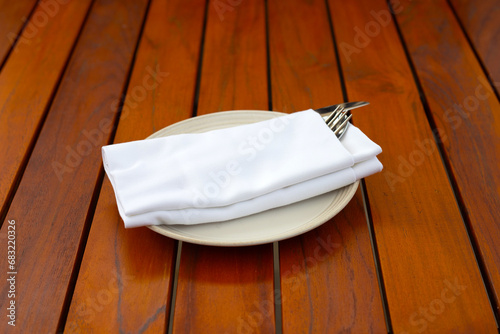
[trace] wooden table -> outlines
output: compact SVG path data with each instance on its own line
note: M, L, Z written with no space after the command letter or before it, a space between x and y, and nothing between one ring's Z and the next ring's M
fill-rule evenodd
M275 0L125 0L121 1L89 0L0 1L0 120L1 286L1 333L163 333L343 333L496 333L500 314L500 103L500 5L499 1L445 0L428 1L338 0L279 1ZM353 122L384 149L380 157L385 170L364 180L350 204L330 221L308 233L272 244L235 248L211 247L179 242L145 228L125 229L118 214L113 191L102 167L100 146L144 138L167 125L198 115L227 110L252 109L290 112L360 99L372 104L354 112Z

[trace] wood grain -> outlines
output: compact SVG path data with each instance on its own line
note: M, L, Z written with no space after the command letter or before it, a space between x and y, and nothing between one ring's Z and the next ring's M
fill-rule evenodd
M125 229L117 211L116 202L111 184L105 178L100 194L66 323L66 332L149 332L154 333L165 332L169 314L176 242L145 228ZM115 143L141 139L168 125L191 116L204 11L197 1L172 1L154 0L150 5L147 18L115 137ZM90 316L85 312L92 308L88 301L97 297L109 282L114 282L116 273L121 276L121 288L111 301Z
M25 0L17 1L1 0L0 3L0 44L0 64L2 64L9 50L21 32L22 27L30 12L36 3L36 0Z
M16 220L16 329L3 322L0 332L47 333L113 332L162 333L172 324L174 333L273 333L283 318L283 332L493 333L498 331L490 304L470 241L475 243L495 304L499 306L499 175L499 103L486 79L499 83L497 3L493 1L444 0L423 2L390 0L398 22L390 15L386 0L298 0L292 1L184 0L74 0L0 0L0 60L8 54L0 76L0 217L7 216L0 231L0 240L6 240L8 220ZM386 169L366 179L366 197L359 192L338 216L311 232L279 243L281 293L273 284L272 245L235 248L207 247L183 243L175 305L171 308L177 242L144 228L125 230L119 216L112 187L102 171L99 148L113 138L116 143L142 139L164 127L192 116L193 109L200 114L232 109L268 109L289 112L341 102L343 77L348 100L368 100L372 104L354 112L354 123L384 148L380 158ZM19 33L30 10L34 10L13 52L9 38ZM378 282L369 238L374 242L382 282ZM384 321L382 297L387 301L388 329ZM0 267L6 274L8 256L0 256ZM401 40L401 35L415 70L413 74ZM4 279L0 291L6 297L10 288ZM334 41L339 51L341 74L335 56ZM10 300L4 297L0 305L5 311ZM266 59L266 41L270 49L270 64ZM120 95L126 95L123 108L119 107ZM366 221L363 205L367 206L370 221ZM205 32L204 23L205 8L209 13ZM427 116L419 95L425 96ZM328 11L335 31L332 39ZM442 157L435 143L441 139ZM198 74L201 50L203 63ZM422 89L415 82L415 73Z
M498 19L500 16L500 6L498 0L470 1L472 0L450 0L476 51L480 57L487 70L489 75L495 84L497 91L500 89L500 64L497 59L500 59L500 23Z
M283 333L311 333L322 332L335 333L348 331L355 332L386 332L382 305L360 190L346 208L331 221L304 235L280 243L280 270L281 276L283 327ZM322 1L298 1L294 3L273 1L269 5L269 25L273 102L275 109L291 111L330 105L342 101L340 81L326 6Z
M272 244L258 246L231 248L200 246L192 244L183 243L182 256L179 272L175 311L173 333L273 333L275 326L274 321L275 315L274 304Z
M447 139L443 144L449 165L470 223L473 238L477 244L480 255L485 264L488 278L491 282L497 306L500 301L500 257L500 227L498 223L500 215L500 175L497 170L500 165L500 104L478 62L445 0L425 4L416 4L398 14L402 32L413 60L436 125ZM424 19L428 22L423 28L420 24ZM495 52L487 50L489 56Z
M266 43L264 8L264 2L260 0L247 5L244 1L234 2L234 6L229 5L229 1L224 7L222 1L210 3L205 41L198 110L198 115L214 112L240 109L253 110L268 110Z
M329 24L326 6L322 1L314 0L310 1L299 1L292 3L269 1L269 27L272 92L273 110L285 112L291 112L322 107L333 104L343 102L339 77Z
M0 213L5 212L5 202L15 183L18 170L25 161L29 148L33 143L38 128L50 101L52 94L56 91L58 79L65 67L66 61L73 46L90 4L90 0L73 1L60 7L55 16L49 18L42 5L45 1L39 3L30 20L33 24L33 30L29 31L25 29L20 37L26 41L16 45L0 74L0 154L3 158L3 162L0 166L0 202L2 206Z
M65 299L71 296L74 267L78 265L81 239L86 237L86 220L96 185L100 182L101 162L100 147L108 142L110 133L117 109L113 102L119 98L125 82L142 21L140 12L145 13L146 2L129 1L118 2L96 1L74 52L30 159L7 216L18 223L18 274L16 282L19 287L16 297L19 306L16 329L22 332L57 332L61 315L65 313ZM96 305L94 309L87 305L86 312L97 312L105 304L118 297L119 284L124 278L119 271L111 280L102 275L105 280L96 295L91 296ZM1 268L7 268L5 260L1 259ZM2 292L7 290L6 284L2 284ZM2 302L2 306L7 305L6 297Z
M346 332L359 333L377 333L386 332L383 310L367 225L363 208L363 200L359 189L351 202L332 220L302 236L280 242L280 256L283 317L283 333L319 332L338 333Z
M367 192L392 326L394 332L416 333L426 330L433 333L454 332L496 332L495 321L473 252L455 199L422 106L416 86L386 2L361 0L347 2L331 0L330 5L342 66L346 81L347 92L350 100L366 100L371 102L370 107L355 114L357 125L371 138L381 145L384 151L380 157L385 170L366 179ZM407 6L400 3L394 10L398 12Z
M273 255L272 244L260 246L233 248L205 247L183 242L182 253L179 271L173 328L173 333L234 333L238 332L271 333L275 331L275 324L273 278ZM199 97L198 114L204 114L224 110L255 109L266 110L268 105L266 66L265 13L264 1L243 1L223 11L216 2L211 2L208 11Z

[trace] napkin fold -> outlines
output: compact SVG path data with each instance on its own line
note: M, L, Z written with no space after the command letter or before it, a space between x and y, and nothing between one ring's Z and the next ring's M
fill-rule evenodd
M296 202L340 188L381 170L382 166L376 156L383 150L352 124L340 141L326 125L322 117L313 110L306 110L260 122L197 134L185 134L104 146L102 150L104 167L114 189L119 212L127 228L147 225L170 224L197 224L234 219Z

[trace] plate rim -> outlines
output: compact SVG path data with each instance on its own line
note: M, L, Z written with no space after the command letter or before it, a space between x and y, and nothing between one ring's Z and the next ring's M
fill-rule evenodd
M341 203L337 204L337 208L331 212L325 217L318 220L318 222L313 222L320 216L327 211L333 203L331 203L323 210L304 224L281 233L278 236L274 234L267 237L256 238L247 240L228 241L222 240L217 241L212 238L203 239L191 237L185 234L176 233L174 228L169 225L148 225L146 227L155 232L173 239L190 243L210 246L229 247L249 246L266 244L291 238L308 232L322 225L330 220L334 217L347 206L354 196L359 186L360 179L349 185L332 191L347 190ZM158 138L166 129L174 129L187 123L197 122L204 118L220 117L222 115L240 114L243 112L249 114L261 114L282 116L288 114L280 112L261 110L232 110L228 111L221 111L189 118L169 125L155 132L145 139ZM182 132L185 133L193 133L191 132ZM211 132L211 129L206 130ZM294 205L293 203L288 205Z

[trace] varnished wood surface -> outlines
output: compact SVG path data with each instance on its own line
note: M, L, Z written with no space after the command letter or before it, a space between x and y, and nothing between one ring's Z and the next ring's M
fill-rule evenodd
M107 144L117 108L112 101L120 97L130 62L142 21L142 16L129 14L133 11L145 11L145 2L136 5L132 1L116 3L97 2L93 5L91 14L62 80L46 120L7 215L20 223L20 230L16 240L18 244L30 245L18 254L19 270L17 285L25 287L19 290L16 299L19 304L31 305L19 311L19 322L16 327L23 332L54 332L58 329L61 311L65 301L72 294L71 281L75 279L74 266L78 262L86 236L88 209L91 204L95 186L100 183L100 146ZM113 15L115 24L105 24ZM40 266L40 256L45 257L44 265ZM7 306L8 300L2 298L2 304ZM106 49L99 46L103 43L107 43Z
M469 332L473 331L486 332L494 330L495 322L461 215L443 165L420 99L418 91L391 15L385 1L363 1L347 4L331 0L331 10L340 18L333 22L339 46L354 45L360 52L349 55L343 48L340 57L344 72L349 99L356 100L370 94L371 111L360 112L355 122L370 138L377 138L384 149L380 159L384 166L383 172L365 179L376 242L379 254L381 273L386 289L387 303L394 332L416 332L425 330L438 333L460 331ZM466 289L456 291L458 295L448 307L441 296L444 289L449 289L449 281ZM356 28L365 30L365 43L357 39ZM395 10L396 16L413 4L404 3ZM427 316L424 311L432 307L435 312Z
M360 188L356 197L342 213L321 227L301 236L280 243L280 267L283 326L283 333L327 332L336 327L355 332L383 332L385 328L382 303L376 279L376 272L370 245L368 227L364 213ZM272 75L273 108L277 110L297 111L313 106L322 106L330 104L331 99L342 101L341 81L339 77L326 4L322 1L312 1L298 4L290 2L269 2L269 23L271 71Z
M8 270L7 243L9 222L16 221L16 327L7 324L10 283L3 278L1 286L2 333L130 333L342 333L497 333L500 276L498 155L500 142L498 91L498 36L497 2L459 0L426 2L370 0L300 0L286 1L192 0L92 1L0 1L0 60L6 59L0 71L0 193L3 223L0 233L0 268L6 277ZM278 243L236 248L221 248L181 243L145 228L125 229L117 211L113 190L102 169L100 149L103 145L141 139L166 126L197 115L227 110L254 109L292 112L344 101L369 100L370 106L354 111L353 122L384 149L379 157L385 170L364 180L348 207L328 222L307 233ZM8 39L19 36L15 45Z
M473 43L473 47L476 52L485 66L486 74L490 77L497 92L500 87L500 64L498 60L500 57L500 49L497 47L500 42L500 22L498 19L500 16L500 3L496 0L473 1L471 0L450 0L464 30L465 36Z
M250 330L255 333L269 333L274 332L273 244L232 249L198 246L184 242L180 261L173 327L173 333L233 333ZM201 115L219 111L249 109L266 110L268 103L266 55L265 16L264 1L241 2L233 11L222 11L213 5L207 8L207 20L204 38L204 47L197 113Z
M62 74L69 56L89 7L90 0L69 3L61 7L50 20L41 4L43 1L38 4L32 16L34 31L23 30L19 37L25 42L17 43L11 53L13 56L8 58L0 74L0 154L3 158L3 162L0 166L0 200L2 204L0 213L5 213L9 192L12 196L16 182L29 155L30 146L34 144L37 132L42 122L52 96L56 92L59 78ZM42 18L37 27L33 21L38 18ZM65 26L64 33L59 29Z
M416 4L400 14L402 32L411 53L425 93L436 129L443 133L443 147L452 172L451 177L455 180L459 198L463 204L466 215L466 224L470 225L471 234L485 267L497 306L500 299L500 272L497 267L500 262L500 219L500 198L497 193L500 188L500 175L497 170L500 165L500 104L479 63L445 1L438 1L424 5ZM418 22L426 17L431 23L422 28ZM422 41L421 35L425 35L425 45ZM444 40L450 41L445 45Z
M79 276L69 311L66 328L72 332L128 332L139 333L144 332L157 333L163 331L168 322L177 244L174 240L162 237L146 228L125 230L116 209L116 203L111 184L106 181L101 189ZM140 139L172 123L190 117L195 86L204 8L195 6L198 2L174 1L153 1L148 11L143 34L138 50L114 142L116 143ZM120 290L113 297L112 301L104 305L90 318L82 309L82 305L91 311L96 309L89 302L89 298L96 297L104 288L101 283L113 281L119 275ZM99 270L95 269L97 262Z
M268 3L269 27L270 70L271 76L273 109L285 112L291 112L330 105L332 100L341 101L342 97L341 84L331 36L326 4L322 1L308 1L288 2L274 1Z
M283 332L288 333L341 331L340 329L355 333L382 333L386 331L382 302L377 283L376 271L370 245L370 237L363 210L361 190L358 190L357 194L345 209L333 219L320 227L304 235L280 242L281 283L283 311ZM306 314L309 316L297 316L297 314Z
M0 3L0 8L3 8L0 12L0 36L2 36L2 41L0 44L0 64L2 64L8 53L17 41L22 27L28 19L28 17L36 2L35 0L14 1L2 0ZM25 39L20 41L21 43L29 41Z

